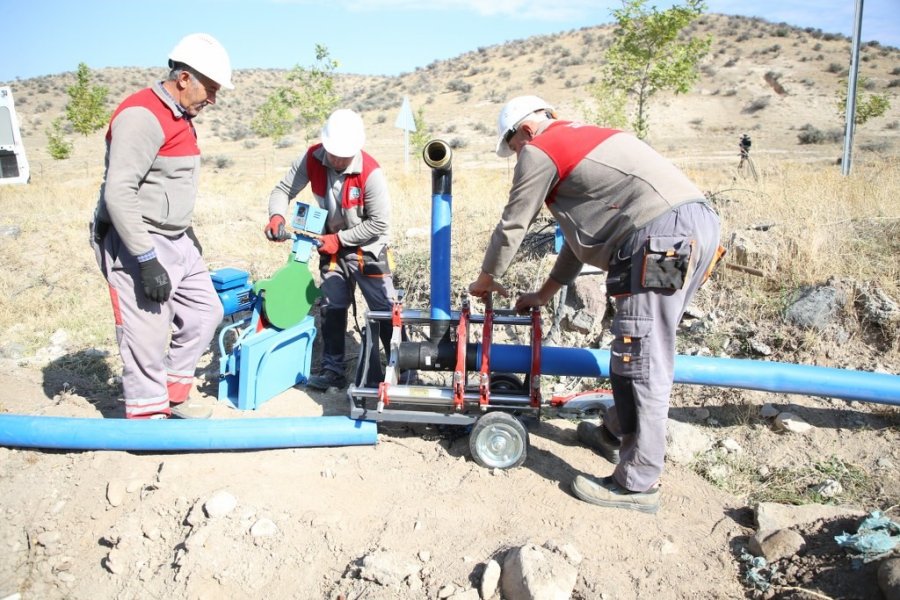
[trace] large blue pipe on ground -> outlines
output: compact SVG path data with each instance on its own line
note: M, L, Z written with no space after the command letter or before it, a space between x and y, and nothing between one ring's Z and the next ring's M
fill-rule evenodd
M895 405L900 405L900 376L895 375L815 366L763 361L678 355L675 359L674 382L681 383L747 389L772 392L818 396ZM546 375L597 377L609 377L610 350L600 350L543 346L541 350L541 374ZM531 347L518 345L494 345L491 349L491 369L496 372L529 373L531 364ZM479 343L475 360L480 362L482 349Z
M377 424L372 421L356 420L343 416L275 418L183 420L140 420L56 417L21 415L0 415L0 446L82 450L168 451L237 450L360 445L371 445L377 442Z

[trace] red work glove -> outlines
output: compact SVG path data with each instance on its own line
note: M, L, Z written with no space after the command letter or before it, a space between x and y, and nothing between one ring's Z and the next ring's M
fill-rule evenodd
M318 249L319 253L324 254L336 254L342 245L337 234L325 234L320 239L321 244Z
M289 238L290 234L285 229L285 219L280 215L276 214L271 216L269 221L264 230L266 237L271 241L283 241Z

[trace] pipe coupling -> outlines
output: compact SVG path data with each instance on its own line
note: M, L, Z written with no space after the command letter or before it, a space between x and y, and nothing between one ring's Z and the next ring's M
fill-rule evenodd
M451 164L452 156L452 150L448 143L439 139L435 139L426 143L423 149L423 158L426 165L433 169L449 169Z

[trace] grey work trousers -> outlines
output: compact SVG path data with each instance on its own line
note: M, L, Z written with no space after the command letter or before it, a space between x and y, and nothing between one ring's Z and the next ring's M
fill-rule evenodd
M123 366L122 381L127 418L146 418L156 414L170 414L170 405L186 401L192 387L197 363L207 349L223 317L223 308L212 284L208 270L198 250L190 238L184 234L174 239L151 233L159 263L165 268L172 284L172 292L167 302L159 303L147 299L144 293L137 259L128 252L114 228L110 227L100 244L92 242L98 263L108 283L115 321L115 329Z
M611 328L615 338L611 346L610 373L614 402L604 421L608 429L621 440L620 461L612 475L620 485L631 491L644 492L655 486L663 472L669 399L673 381L677 327L690 301L703 282L719 246L720 226L718 216L706 203L697 202L682 205L659 217L632 235L620 249L610 268L611 275L615 270L617 261L631 261L631 294L616 297L616 312ZM648 289L641 284L645 249L650 239L657 238L660 245L691 246L689 267L683 288L675 290Z
M396 294L391 273L385 272L371 276L364 274L361 268L361 263L356 253L343 252L329 260L330 255L320 255L320 271L322 279L321 289L323 293L325 310L346 310L353 302L355 285L358 285L370 311L391 311ZM333 350L323 352L321 369L343 374L345 369L342 340L324 340L324 348ZM346 331L328 331L323 327L323 335L344 336Z

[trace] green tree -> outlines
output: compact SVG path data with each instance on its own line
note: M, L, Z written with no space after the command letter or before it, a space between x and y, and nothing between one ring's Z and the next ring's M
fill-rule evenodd
M106 109L108 89L103 86L92 86L90 82L90 71L86 63L79 63L76 75L77 80L76 84L67 88L67 93L70 99L65 109L67 118L72 125L74 131L86 136L103 127L109 122L110 112Z
M285 84L272 93L257 112L253 121L253 130L262 137L281 137L286 133L292 120L292 115L296 115L296 120L304 129L307 142L317 134L318 130L340 101L340 97L334 87L334 72L340 64L332 58L326 46L319 44L315 44L316 62L308 67L296 66L288 73Z
M272 93L260 107L251 121L251 129L261 137L267 137L277 140L285 136L291 129L293 122L290 106L283 93L283 88Z
M856 107L854 119L854 125L862 125L871 119L883 116L891 107L887 94L868 94L863 91L869 83L866 77L860 76L856 90ZM841 122L846 122L846 109L848 94L848 81L844 79L839 95L837 107Z
M709 51L711 38L695 38L681 36L682 31L702 14L706 7L704 0L685 0L685 4L661 12L654 6L647 7L647 0L623 0L623 7L612 11L616 24L612 42L605 55L606 61L601 80L592 92L597 108L596 117L606 120L606 124L621 125L620 121L630 113L629 125L639 138L645 138L649 132L649 106L651 97L661 90L671 90L677 93L686 93L699 78L698 63Z
M431 138L432 130L430 126L426 124L424 116L424 107L419 107L414 116L414 120L416 131L409 134L410 148L410 154L414 156L422 153L426 144Z
M46 131L48 143L48 152L53 159L58 160L68 159L71 155L73 147L72 143L68 141L65 135L65 119L61 116L55 119Z

